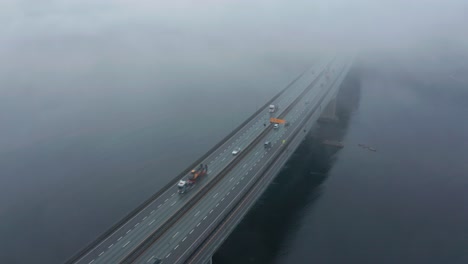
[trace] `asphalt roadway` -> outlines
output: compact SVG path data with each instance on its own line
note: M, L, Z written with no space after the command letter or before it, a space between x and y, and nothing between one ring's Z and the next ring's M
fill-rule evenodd
M266 110L261 112L230 138L224 142L221 146L205 158L201 163L209 165L208 174L204 178L199 180L193 189L183 195L177 194L177 187L175 186L166 190L157 198L100 242L93 248L81 256L75 263L118 263L137 248L146 238L150 234L157 230L173 215L179 210L205 185L213 178L217 176L227 165L233 161L236 157L231 154L232 150L237 147L244 149L256 139L266 128L263 123L269 124L270 113ZM278 98L272 104L280 106L274 116L280 116L284 110L289 105L296 99L326 66L327 61L323 60L307 71ZM179 234L174 234L176 238Z
M229 209L243 194L250 186L269 162L280 150L283 144L283 140L289 140L293 132L305 117L309 114L309 110L320 104L320 112L324 109L327 103L322 107L323 102L331 88L330 82L336 77L331 74L329 81L324 74L312 87L295 105L291 110L282 117L292 123L288 128L282 125L277 129L270 129L242 159L235 167L200 200L175 224L166 232L148 249L137 259L136 263L151 263L157 258L161 259L163 263L183 263L190 254L200 243L217 225L226 214ZM332 68L341 69L344 65L342 61L335 62ZM269 141L273 144L271 149L266 150L263 145L264 141ZM114 262L119 259L110 259ZM342 72L339 70L334 73Z
M299 124L294 133L289 135L284 146L277 148L281 153L275 154L277 158L265 163L264 169L252 176L257 179L244 192L239 199L227 207L226 214L222 216L223 220L216 222L216 228L206 232L210 234L198 238L192 247L196 249L191 251L191 256L185 259L184 263L190 264L195 263L206 263L217 249L235 228L245 215L271 183L297 147L301 144L307 133L301 133L304 129L310 131L321 115L323 107L327 105L336 95L352 64L353 59L351 56L349 62L343 65L341 73L338 72L337 78L332 81L332 86L320 104L307 110L309 113L296 120Z

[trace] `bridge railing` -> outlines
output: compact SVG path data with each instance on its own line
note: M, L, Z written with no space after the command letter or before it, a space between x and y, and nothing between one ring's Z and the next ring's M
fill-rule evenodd
M120 220L114 224L106 231L100 235L92 242L86 246L65 262L69 264L73 263L77 261L84 255L95 247L103 240L136 215L142 210L150 204L158 197L169 188L176 185L177 182L185 175L190 172L193 168L199 164L214 151L222 145L226 141L234 135L253 119L260 113L266 109L270 104L280 96L289 88L299 79L304 75L306 71L304 71L277 94L261 107L253 114L219 142L216 144L202 156L191 164L177 176L171 180L162 188L146 200L136 208L130 212Z

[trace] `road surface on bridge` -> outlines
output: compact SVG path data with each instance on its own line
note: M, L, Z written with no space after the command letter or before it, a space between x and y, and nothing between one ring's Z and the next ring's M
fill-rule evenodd
M231 150L237 147L244 149L250 144L267 128L263 123L267 123L271 116L266 109L260 112L238 131L204 159L201 163L208 164L209 167L207 176L199 181L195 187L183 196L177 195L177 188L175 185L162 192L160 196L155 199L149 204L122 225L117 228L88 251L80 255L73 263L117 263L137 248L148 235L153 233L160 228L172 216L185 205L190 199L194 197L201 188L207 184L221 172L230 163L237 158L231 155ZM273 101L272 104L278 105L279 109L275 115L281 115L285 108L293 102L316 77L320 73L324 70L327 61L324 60L318 63L313 67L305 72L286 89L283 94Z
M283 144L291 137L293 132L302 127L300 120L306 118L312 108L316 107L322 109L321 104L330 92L330 81L322 74L311 86L307 92L301 96L290 110L280 117L290 122L291 126L281 126L277 129L270 128L266 133L256 140L255 146L250 149L232 170L199 201L174 225L137 259L136 263L149 263L157 258L162 259L164 263L183 263L197 244L213 230L231 207L251 185L270 160L274 158L276 153L280 151ZM262 146L265 141L272 141L272 148L267 150ZM332 67L341 69L335 73L340 74L344 63L338 62ZM314 119L318 118L321 111L316 111Z

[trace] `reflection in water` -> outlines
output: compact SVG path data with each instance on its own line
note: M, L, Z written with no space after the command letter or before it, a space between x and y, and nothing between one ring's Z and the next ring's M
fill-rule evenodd
M271 263L280 252L287 237L294 233L300 225L301 216L308 207L313 205L320 196L321 192L321 184L326 180L328 172L333 166L335 161L335 156L328 156L327 152L320 139L329 139L341 141L346 134L348 125L353 111L357 109L360 97L360 85L358 75L358 69L354 68L349 73L340 90L337 101L337 114L340 120L334 124L322 124L309 134L293 155L280 173L261 198L222 246L215 255L213 259L215 263L227 264L236 263Z

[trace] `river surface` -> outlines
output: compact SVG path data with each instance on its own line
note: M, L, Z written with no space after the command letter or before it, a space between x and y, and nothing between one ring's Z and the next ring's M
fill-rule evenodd
M204 2L153 4L148 1L84 1L66 2L21 1L1 7L0 58L0 245L0 263L62 263L163 186L235 128L303 71L346 42L345 38L324 30L332 14L344 12L340 4L336 10L324 3L304 1L298 6L282 0L276 5L248 1L224 5ZM468 70L466 53L448 45L445 37L422 51L387 46L359 51L355 65L344 83L338 124L318 128L304 143L275 182L215 256L217 263L468 263L468 121ZM330 158L317 143L318 136L342 141L345 147ZM364 144L378 150L372 151L357 144Z

